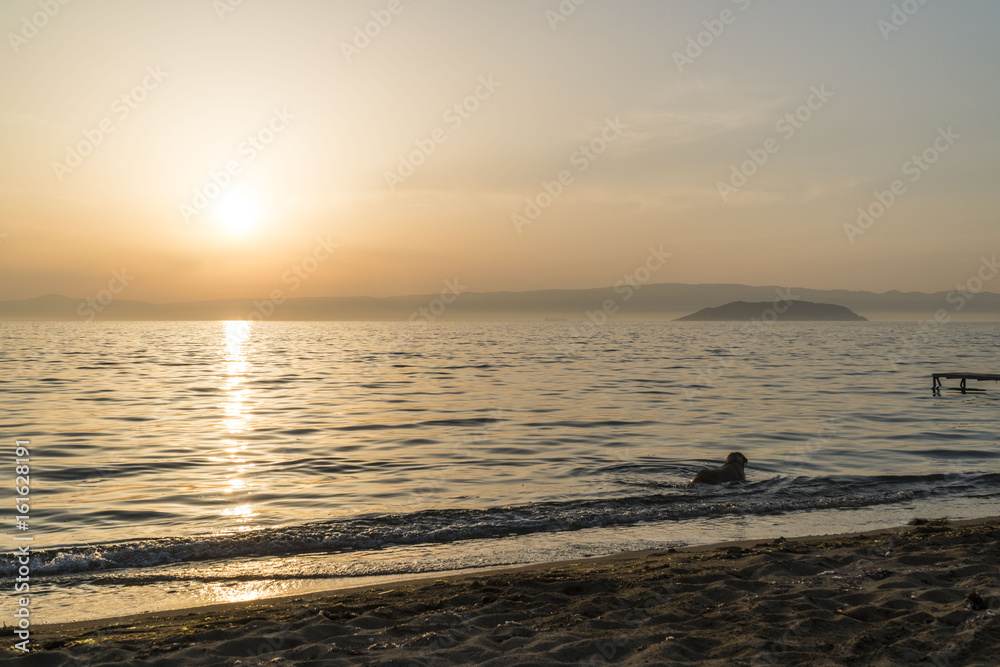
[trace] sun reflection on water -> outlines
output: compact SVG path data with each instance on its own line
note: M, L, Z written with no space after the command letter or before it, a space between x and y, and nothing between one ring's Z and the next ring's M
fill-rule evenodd
M239 517L253 516L254 513L251 505L242 505L236 507L224 509L220 512L222 515L229 516L241 516Z
M240 439L241 435L251 431L252 414L248 408L251 389L245 386L251 369L247 343L253 328L253 322L229 321L224 324L223 354L225 374L221 388L223 400L221 407L224 417L221 424L225 456L212 458L217 462L226 466L225 473L221 476L225 484L220 490L223 495L238 494L241 501L252 494L253 483L246 479L247 473L255 466L244 457L249 443ZM244 503L222 509L219 514L232 519L235 525L226 526L223 532L248 530L246 524L252 521L258 514L252 505Z
M246 345L253 326L253 322L225 322L224 352L226 379L222 388L226 401L223 405L226 416L224 426L229 433L238 434L248 430L250 417L246 408L246 402L251 390L243 386L246 381L250 368Z

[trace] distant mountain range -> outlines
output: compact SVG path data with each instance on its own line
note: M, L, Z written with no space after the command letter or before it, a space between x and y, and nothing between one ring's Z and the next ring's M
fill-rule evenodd
M266 299L237 299L158 304L114 298L108 302L108 294L91 296L87 299L52 295L23 300L0 302L0 320L239 320L250 319L308 321L388 321L525 320L564 319L568 321L641 320L671 320L700 310L737 301L769 303L794 300L839 304L872 320L921 320L933 318L936 312L954 320L977 320L1000 321L1000 293L982 292L974 295L957 292L922 293L893 291L880 294L862 291L820 290L727 284L649 284L590 289L560 289L522 292L474 292L382 297L313 297L288 299L279 304Z
M867 319L842 306L804 301L754 302L736 301L717 307L705 308L693 314L679 318L675 321L749 321L753 320L776 321L867 321Z

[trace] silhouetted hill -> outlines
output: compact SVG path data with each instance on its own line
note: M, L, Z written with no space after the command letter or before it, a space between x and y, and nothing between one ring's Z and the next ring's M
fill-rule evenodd
M695 313L677 319L676 321L747 321L764 319L782 321L868 321L867 319L842 306L837 305L804 301L774 302L759 302L753 303L738 301L715 307L705 308Z
M671 320L705 308L733 302L770 303L780 299L840 304L873 320L922 320L934 318L936 312L943 311L952 319L1000 321L1000 295L988 291L969 296L954 291L931 294L891 292L880 294L860 291L818 290L721 284L699 285L673 284L649 284L636 287L628 286L573 290L561 289L520 292L464 292L445 305L439 293L393 297L326 297L290 298L276 306L263 299L237 299L158 304L117 298L97 311L82 298L50 295L23 300L0 302L0 320L87 320L91 314L98 320L243 320L251 317L279 321L405 321L412 317L420 321L497 320L541 321L547 317L570 321L637 320ZM422 317L421 308L431 317Z

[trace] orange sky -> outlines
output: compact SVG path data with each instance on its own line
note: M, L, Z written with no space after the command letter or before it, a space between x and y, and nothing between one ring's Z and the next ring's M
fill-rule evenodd
M294 296L428 294L456 276L473 291L609 286L644 262L650 245L673 253L653 282L730 282L827 288L936 291L953 289L1000 247L996 177L1000 5L985 3L927 3L910 15L894 13L894 2L760 3L749 0L588 2L560 15L558 1L388 0L345 3L205 0L162 2L9 0L0 10L5 43L0 70L0 299L26 298L54 292L82 298L106 286L117 269L134 276L121 295L132 300L173 301L266 295L290 269L303 272ZM329 258L314 262L318 248L333 246Z

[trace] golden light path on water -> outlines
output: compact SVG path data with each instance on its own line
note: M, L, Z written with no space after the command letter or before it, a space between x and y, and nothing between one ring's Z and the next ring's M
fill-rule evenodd
M250 321L228 321L223 323L221 346L224 372L221 388L222 402L220 406L223 417L220 426L224 456L213 457L212 461L224 467L224 472L216 477L222 482L221 494L224 498L234 496L245 498L253 494L255 485L247 477L256 464L247 460L249 443L242 437L252 430L253 417L248 407L251 403L252 389L246 385L252 366L249 350L254 323ZM282 584L269 581L238 581L252 564L237 561L222 564L220 574L225 581L207 583L200 593L203 598L212 602L242 602L280 594ZM253 530L249 523L258 515L253 504L246 502L237 504L229 502L217 513L232 520L231 524L219 530L218 535Z
M253 484L245 478L256 465L246 459L248 442L240 437L252 430L251 423L253 418L248 408L252 391L246 384L251 368L251 363L247 350L254 322L244 321L226 321L223 328L223 350L225 375L222 390L223 402L221 406L224 415L222 426L225 457L218 457L214 460L226 465L222 493L227 496L242 491L246 497L253 493ZM221 515L234 518L234 525L222 531L227 532L249 530L249 526L243 525L251 521L257 514L251 504L244 503L227 507L220 511Z

